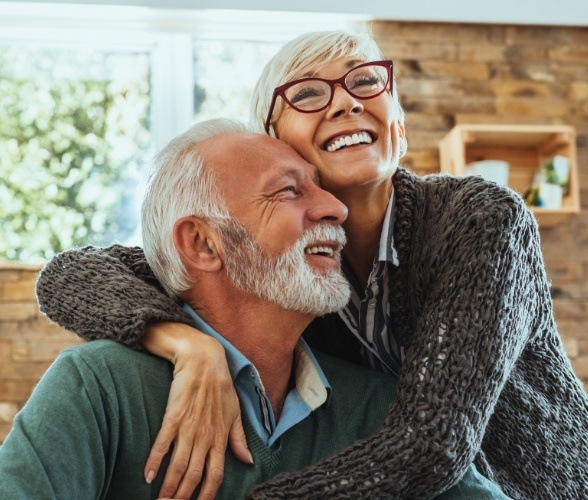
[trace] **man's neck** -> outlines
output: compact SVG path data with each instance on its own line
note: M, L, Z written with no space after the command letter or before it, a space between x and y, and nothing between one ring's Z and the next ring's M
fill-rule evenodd
M191 306L211 327L225 338L253 364L257 370L277 418L279 418L289 387L292 374L295 348L303 331L314 318L314 316L285 310L276 305L249 295L243 297L241 293L238 300L229 300L229 297L217 297L209 302L207 308L198 308L198 300L188 300Z

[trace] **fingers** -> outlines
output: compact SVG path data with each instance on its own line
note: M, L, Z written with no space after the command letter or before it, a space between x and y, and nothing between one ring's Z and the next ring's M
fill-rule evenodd
M246 437L241 418L239 414L232 425L229 434L228 439L230 447L235 457L244 463L252 465L254 462L253 457L247 445Z
M200 498L214 498L222 481L226 448L229 435L237 457L246 463L252 463L240 418L239 402L227 364L224 350L220 344L209 337L201 336L200 348L195 351L187 349L180 350L174 360L174 377L163 422L149 455L144 472L149 483L159 472L165 456L173 445L173 450L160 492L160 497L189 498L201 482ZM202 350L202 341L206 348Z
M203 445L192 448L193 439L187 441L177 442L171 457L159 495L162 497L189 498L201 480L203 475L204 466L210 442L202 443Z
M166 413L162 423L162 427L159 432L151 449L144 470L144 475L146 482L150 484L157 475L164 457L167 454L174 439L177 434L178 425L178 420Z
M200 492L197 500L213 500L222 482L224 475L225 451L225 446L220 447L215 447L211 449L208 457L205 478Z
M198 499L214 499L223 479L225 458L226 440L209 449L210 444L193 449L190 456L190 447L183 448L179 447L173 452L160 493L160 497L172 497L176 499L189 499L204 477Z
M199 495L197 500L205 500L214 499L216 494L222 483L224 475L226 441L218 438L216 444L210 450L207 460L205 478ZM240 415L240 413L234 420L230 430L228 438L233 452L238 459L247 464L251 465L254 463L252 455L248 448L245 434Z

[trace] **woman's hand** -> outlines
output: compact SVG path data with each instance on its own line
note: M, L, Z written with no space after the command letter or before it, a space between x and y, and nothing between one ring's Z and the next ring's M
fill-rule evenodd
M253 459L248 449L240 415L239 403L227 364L224 349L216 340L186 325L175 323L160 323L149 326L142 340L143 347L153 353L170 360L174 365L174 377L162 426L153 445L144 470L147 482L151 482L158 473L161 463L173 443L174 447L159 497L189 498L203 478L199 499L213 499L223 479L225 451L228 441L235 456L245 463L253 464Z

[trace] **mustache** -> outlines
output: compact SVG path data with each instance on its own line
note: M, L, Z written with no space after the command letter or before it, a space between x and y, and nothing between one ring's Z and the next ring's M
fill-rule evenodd
M342 227L323 222L306 230L303 234L297 241L294 246L302 249L303 250L310 245L319 242L335 242L339 244L339 246L335 251L335 256L340 259L341 250L347 241L345 232Z

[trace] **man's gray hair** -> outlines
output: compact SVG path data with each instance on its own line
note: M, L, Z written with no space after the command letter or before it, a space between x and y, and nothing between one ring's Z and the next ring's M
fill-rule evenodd
M154 159L146 193L143 201L141 214L144 252L150 267L168 294L173 297L178 297L191 286L192 281L174 245L173 230L175 222L182 217L193 216L215 221L229 220L229 212L216 184L214 174L205 164L205 160L196 146L209 139L232 133L248 131L247 126L239 122L226 119L213 119L196 124L187 131L175 138L157 154Z

